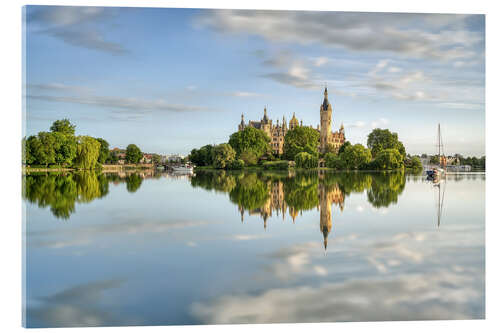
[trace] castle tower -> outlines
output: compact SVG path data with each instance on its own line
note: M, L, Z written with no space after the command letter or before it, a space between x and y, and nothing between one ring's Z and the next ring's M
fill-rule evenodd
M324 100L320 108L320 151L324 153L327 149L328 143L328 139L330 135L331 131L332 115L332 107L328 100L328 94L327 89L325 86L324 96Z
M242 113L241 117L241 121L238 127L239 132L240 131L244 130L245 126L244 120L244 116Z
M267 109L265 106L264 111L264 115L262 119L261 120L261 128L271 139L272 135L272 120L269 119L267 115Z
M295 118L295 113L293 113L293 116L289 123L290 130L292 130L300 125L299 124L299 123L296 117Z

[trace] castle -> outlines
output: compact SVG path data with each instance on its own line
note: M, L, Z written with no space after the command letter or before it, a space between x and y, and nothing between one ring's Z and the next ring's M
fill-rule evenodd
M282 155L285 140L285 136L288 131L300 126L304 126L302 120L299 122L294 113L292 118L289 122L288 127L284 116L281 124L277 121L275 125L273 125L273 121L267 116L267 108L264 108L264 117L259 121L249 121L247 125L245 122L243 113L241 116L241 121L238 127L239 132L243 130L248 126L262 130L270 137L272 150L275 155ZM318 144L318 151L321 153L332 151L337 151L345 141L345 136L343 124L342 124L338 132L331 132L332 122L332 107L328 99L328 92L325 86L324 95L324 100L320 107L320 124L316 128L320 135L320 138Z

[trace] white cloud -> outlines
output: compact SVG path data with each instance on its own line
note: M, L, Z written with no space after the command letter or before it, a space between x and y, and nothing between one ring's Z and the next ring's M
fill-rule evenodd
M330 60L326 57L319 57L314 59L314 66L319 67L320 67L328 63L329 61Z
M389 67L388 71L391 73L398 73L402 71L402 69L400 67L392 66L390 67Z
M243 241L252 240L261 239L269 237L269 235L261 234L255 234L253 235L250 234L246 235L234 235L231 239L238 241Z
M116 9L103 7L75 6L46 6L32 9L31 8L27 20L28 29L33 29L37 32L51 36L73 46L85 48L104 52L116 55L121 55L129 52L124 46L118 43L107 40L105 36L105 30L95 23L104 23L108 22L110 17L114 16L117 11Z
M169 103L162 99L150 100L128 97L100 96L87 95L73 96L55 96L30 94L26 96L29 99L40 100L49 102L68 103L94 106L113 110L118 113L126 111L128 116L130 116L129 112L133 112L138 116L154 111L179 112L206 111L208 110L206 108L188 105L175 104Z
M202 15L194 22L199 26L207 26L219 32L238 34L242 33L256 35L275 42L292 42L307 45L318 43L326 46L343 48L358 51L382 51L404 56L445 60L465 58L472 58L475 54L473 47L483 39L482 33L465 30L464 25L467 15L413 14L391 13L378 13L314 12L250 10L213 10Z
M371 122L371 127L373 128L377 128L381 126L383 126L389 124L389 120L385 118L380 118L376 120Z
M239 97L252 97L261 96L261 94L252 92L242 91L238 91L231 93L232 96Z

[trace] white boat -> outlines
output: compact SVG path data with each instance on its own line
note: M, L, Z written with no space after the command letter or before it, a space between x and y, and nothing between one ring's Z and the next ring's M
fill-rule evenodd
M441 132L440 128L440 124L438 124L438 141L437 145L438 149L438 165L426 170L427 176L432 179L437 179L446 174L446 166L447 168L446 158L444 154Z
M188 164L182 164L184 165L174 166L172 168L174 172L193 172L194 167Z

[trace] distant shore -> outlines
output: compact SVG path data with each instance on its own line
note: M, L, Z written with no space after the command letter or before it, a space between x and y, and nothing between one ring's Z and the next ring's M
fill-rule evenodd
M93 170L95 171L99 171L104 173L109 172L115 172L137 170L154 169L156 165L152 164L106 164L101 166L101 168ZM74 168L54 166L49 167L31 166L22 166L22 172L23 174L35 172L61 172L84 171L94 171L92 170L83 170Z

